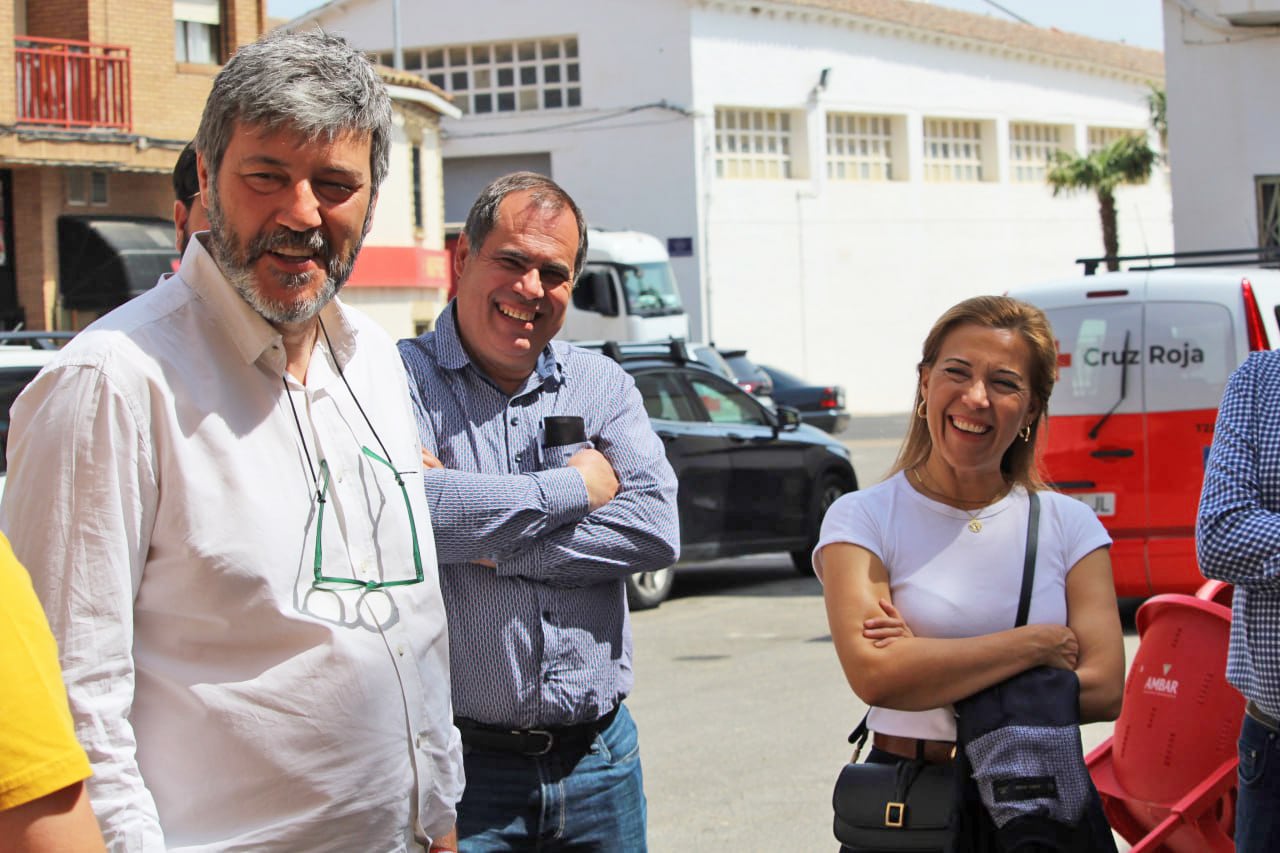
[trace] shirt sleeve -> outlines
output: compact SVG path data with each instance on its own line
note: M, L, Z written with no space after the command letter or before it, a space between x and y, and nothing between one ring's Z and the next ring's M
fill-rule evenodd
M1274 411L1262 417L1258 371L1264 368L1264 354L1254 354L1232 374L1226 386L1207 463L1197 522L1196 536L1198 561L1204 576L1247 588L1280 588L1280 514L1263 506L1259 429L1275 429Z
M126 851L164 851L164 841L154 800L139 772L130 717L134 693L133 602L141 581L158 494L147 434L137 427L144 420L96 365L71 364L42 372L12 407L8 451L9 467L0 520L20 561L27 567L58 644L76 733L94 766L88 791L109 848Z
M1064 533L1063 539L1065 571L1069 572L1076 565L1086 556L1096 550L1108 547L1112 544L1112 539L1094 511L1084 503L1064 495L1050 492L1041 492L1041 500L1054 499L1063 519Z
M871 512L867 492L854 492L842 496L833 503L822 520L818 542L814 549L813 563L816 577L822 582L823 574L821 551L826 545L838 542L852 544L867 549L884 563L885 558L880 526Z
M652 428L640 394L631 376L619 368L602 378L599 400L609 407L598 435L591 437L596 448L609 460L620 483L616 497L575 524L559 527L508 558L497 561L498 576L517 576L561 587L584 586L617 579L633 573L656 570L672 565L679 557L679 526L676 499L677 482L661 442Z
M502 560L527 547L528 542L555 529L582 519L590 509L587 490L580 474L575 469L564 468L516 475L468 472L451 469L432 469L424 471L423 480L435 537L437 556L441 564L480 560ZM435 456L439 456L439 449L412 365L406 364L409 393L422 447Z

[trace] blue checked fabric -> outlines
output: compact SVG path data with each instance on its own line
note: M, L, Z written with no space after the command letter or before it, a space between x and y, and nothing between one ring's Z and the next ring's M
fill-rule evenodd
M1235 585L1227 674L1229 682L1271 715L1280 716L1280 351L1253 353L1230 377L1220 407L1203 485L1196 531L1198 560L1204 576L1223 580Z
M972 777L996 828L1002 828L1013 819L1027 815L1046 816L1067 825L1073 825L1081 819L1089 802L1092 789L1087 769L1081 760L1083 746L1078 726L1011 726L997 728L975 739L964 747L972 769ZM1001 801L994 794L993 787L1002 780L1051 777L1055 784L1055 796Z
M526 383L511 397L496 387L475 366L460 343L452 302L439 318L436 331L400 343L423 446L439 458L447 470L427 470L424 480L435 536L449 626L454 714L488 724L517 728L570 725L595 720L608 713L632 688L632 645L623 579L630 573L664 568L678 559L679 541L675 477L631 377L607 356L555 341L548 345ZM582 415L589 441L609 459L621 483L616 498L589 515L585 485L575 469L542 466L539 435L544 416ZM471 561L495 560L496 570Z

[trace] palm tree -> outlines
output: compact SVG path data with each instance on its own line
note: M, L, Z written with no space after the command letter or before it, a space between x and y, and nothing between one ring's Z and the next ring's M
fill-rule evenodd
M1156 131L1160 141L1161 150L1167 157L1168 146L1167 148L1168 127L1166 110L1167 106L1167 99L1165 90L1154 84L1149 84L1150 91L1147 96L1150 126Z
M1098 198L1104 249L1108 270L1115 271L1118 267L1118 242L1117 219L1114 194L1118 185L1146 183L1157 157L1144 135L1123 136L1101 150L1082 156L1060 150L1046 174L1046 179L1052 188L1054 196L1084 190L1092 190Z

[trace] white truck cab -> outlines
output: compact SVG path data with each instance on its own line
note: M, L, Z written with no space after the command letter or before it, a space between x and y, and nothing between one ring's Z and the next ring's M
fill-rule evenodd
M1193 591L1202 583L1195 554L1194 528L1206 460L1225 383L1249 352L1280 346L1280 271L1255 267L1209 267L1184 266L1107 273L1013 289L1008 293L1045 310L1058 343L1058 378L1049 403L1050 417L1043 447L1043 473L1051 485L1093 507L1113 538L1111 556L1117 593L1124 596Z
M587 255L583 270L575 288L560 337L567 340L647 341L689 337L688 321L665 247L656 237L639 232L589 229Z

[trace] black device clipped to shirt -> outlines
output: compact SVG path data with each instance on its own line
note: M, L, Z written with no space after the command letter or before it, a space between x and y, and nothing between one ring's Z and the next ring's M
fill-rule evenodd
M541 453L544 468L563 467L571 456L579 450L591 446L586 436L584 420L582 416L559 415L543 417Z

